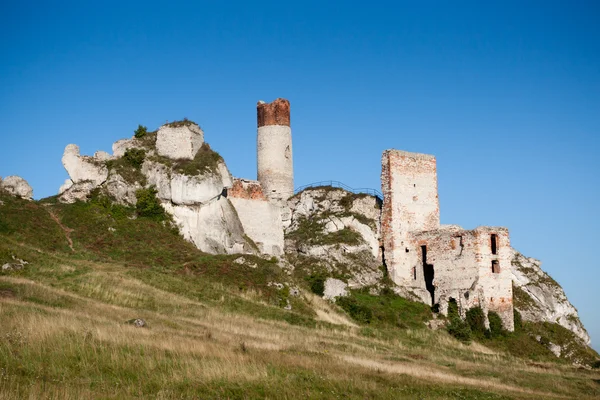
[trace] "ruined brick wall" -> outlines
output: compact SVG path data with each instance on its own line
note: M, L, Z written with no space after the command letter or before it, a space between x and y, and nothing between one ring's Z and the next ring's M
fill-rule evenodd
M258 126L257 143L257 176L267 198L272 201L281 204L294 193L292 146L292 142L290 122L290 106L289 101L280 98L270 103L258 102L257 107L257 122Z
M283 255L284 245L284 238L281 212L281 208L276 205L269 202L263 192L261 184L256 181L235 178L233 182L232 188L228 189L227 195L237 212L245 233L249 238L253 240L258 247L261 253L277 256Z
M510 331L514 330L513 300L511 268L512 256L512 251L510 245L509 233L506 228L496 227L480 227L475 230L479 247L478 258L478 262L480 267L479 284L483 288L485 296L485 300L482 307L486 311L494 311L499 314L503 321L504 327ZM496 254L492 254L492 235L496 236ZM492 261L496 262L495 269L492 268Z
M439 206L437 188L436 160L434 156L395 150L385 150L382 156L382 170L381 179L384 198L381 220L382 245L384 249L384 255L389 274L392 280L399 285L412 287L417 286L412 276L412 269L418 261L418 253L411 247L412 239L411 232L416 232L439 229Z
M446 314L449 300L455 300L463 317L469 308L480 306L487 317L488 310L497 312L502 319L505 328L512 331L514 327L512 301L512 282L510 274L510 247L507 229L498 227L480 227L474 230L464 230L456 226L448 226L438 230L414 233L414 245L418 251L422 246L426 246L426 263L432 265L434 273L434 304L439 304L441 313ZM419 250L419 259L415 271L416 285L425 285L422 252ZM496 236L496 254L492 254L491 236ZM492 260L498 261L493 271Z

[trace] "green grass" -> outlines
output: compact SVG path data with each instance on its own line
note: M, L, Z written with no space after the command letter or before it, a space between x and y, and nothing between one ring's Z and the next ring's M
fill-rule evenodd
M410 301L395 294L394 292L387 288L382 289L379 295L371 295L367 287L360 290L350 290L349 296L338 298L336 303L358 322L362 324L373 326L381 326L392 327L402 329L423 329L426 322L432 319L432 314L429 306L422 303Z
M328 233L324 231L324 222L319 218L315 217L309 218L303 216L298 219L298 225L296 229L287 233L286 238L296 242L311 245L333 245L337 244L358 245L364 242L362 237L359 233L348 228L344 228L334 232Z
M0 275L0 398L116 398L348 398L533 399L555 396L565 398L594 398L600 396L599 372L580 369L539 357L535 363L510 354L525 336L499 338L484 344L463 345L443 331L429 331L423 325L432 316L427 306L405 300L387 291L376 297L365 291L351 291L350 299L371 312L370 320L349 325L341 309L305 292L299 296L290 295L291 286L307 286L300 273L289 274L273 260L244 255L217 256L202 253L183 239L166 223L135 216L135 209L111 205L97 199L88 203L58 204L51 200L40 203L0 196L5 205L0 206L0 257L21 257L29 262L25 269ZM540 326L549 341L568 340L561 330ZM136 328L125 322L137 317L147 321L149 328ZM74 251L69 248L67 237L72 238ZM290 302L292 310L283 309Z

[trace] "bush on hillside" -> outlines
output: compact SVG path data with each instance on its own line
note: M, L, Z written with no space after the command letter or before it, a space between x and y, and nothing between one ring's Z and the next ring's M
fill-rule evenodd
M503 327L502 321L500 317L496 312L490 311L488 313L489 327L490 325L489 333L490 337L494 338L496 337L505 336L506 332Z
M469 326L471 331L475 334L479 335L483 335L486 329L485 326L485 316L482 309L479 307L473 307L466 312L466 321Z
M461 341L466 343L470 343L472 334L469 324L461 319L458 310L458 305L454 299L450 299L448 306L448 318L449 322L446 328L448 333L453 336L457 339Z
M141 168L145 158L145 150L141 149L132 148L127 150L124 154L124 159L132 166L138 169Z
M147 133L147 127L140 125L138 125L138 127L134 132L135 139L136 138L140 138L144 137Z
M166 220L167 216L164 210L160 204L158 198L156 197L157 191L154 187L149 187L151 188L136 190L136 197L137 200L136 205L136 212L138 216L143 217L147 217L159 221Z
M316 274L312 274L306 278L309 284L310 288L313 293L318 295L322 297L324 295L325 283L325 282L327 278L322 274L318 273Z

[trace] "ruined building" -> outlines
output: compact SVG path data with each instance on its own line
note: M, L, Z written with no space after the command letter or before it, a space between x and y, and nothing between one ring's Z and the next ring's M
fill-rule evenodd
M437 186L436 158L430 155L393 150L383 152L381 180L384 199L381 217L381 237L385 264L392 280L398 285L409 289L426 303L439 306L442 313L446 314L449 301L455 300L462 315L470 308L480 306L486 316L489 311L499 313L505 328L512 331L514 327L513 315L511 267L512 251L510 247L508 229L498 227L479 227L473 230L466 230L454 225L440 225L440 216Z
M257 102L257 180L232 177L225 163L204 141L204 133L197 124L187 120L168 123L145 136L117 141L113 146L113 155L99 151L92 157L80 155L78 145L68 145L63 156L63 164L70 177L61 188L59 199L64 202L85 201L96 187L119 204L136 205L136 190L152 186L163 208L171 214L182 236L206 253L258 253L283 257L285 250L284 230L294 225L293 216L308 218L321 200L301 201L306 213L299 212L297 203L289 200L294 193L294 184L289 100L277 99L270 103ZM346 229L358 234L368 246L369 264L386 265L392 281L427 304L438 305L444 315L451 300L455 300L462 315L471 307L480 306L485 312L494 311L500 315L507 329L513 329L513 314L510 264L512 255L507 230L503 228L481 227L469 232L455 226L440 226L440 220L435 156L392 150L383 152L381 181L384 200L380 209L380 198L345 206L345 214L335 222L331 218L321 227L325 233ZM143 163L137 171L127 160L133 150L143 155ZM215 161L200 169L180 168L183 164L192 165L198 157ZM356 218L357 212L373 222L372 226ZM362 251L360 246L355 248L346 247L344 251L349 253ZM381 244L380 259L376 257L378 240ZM318 225L324 221L311 221Z

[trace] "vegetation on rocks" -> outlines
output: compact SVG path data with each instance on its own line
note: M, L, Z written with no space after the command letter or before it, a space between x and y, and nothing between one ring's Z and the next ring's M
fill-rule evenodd
M16 257L29 262L21 271L0 272L0 399L37 398L342 398L353 399L376 398L484 398L488 399L593 398L600 396L599 372L561 363L534 338L526 335L511 335L468 345L453 339L443 330L426 330L424 322L432 315L425 305L410 302L384 290L378 297L366 291L350 291L348 305L335 307L304 289L307 283L281 268L277 260L247 255L206 255L184 240L167 224L145 217L136 217L136 208L115 206L98 196L85 203L59 204L53 199L27 201L0 194L0 257ZM524 331L544 336L549 342L568 345L568 334L558 328L524 324ZM144 329L125 322L141 318L148 324ZM350 322L351 313L363 318L363 322ZM536 361L525 359L536 351ZM291 289L297 285L302 288L299 293Z
M136 182L142 186L145 186L146 182L146 178L140 170L146 156L146 151L142 149L130 148L124 153L123 157L106 161L106 165L111 174L119 174L128 184L135 184Z

